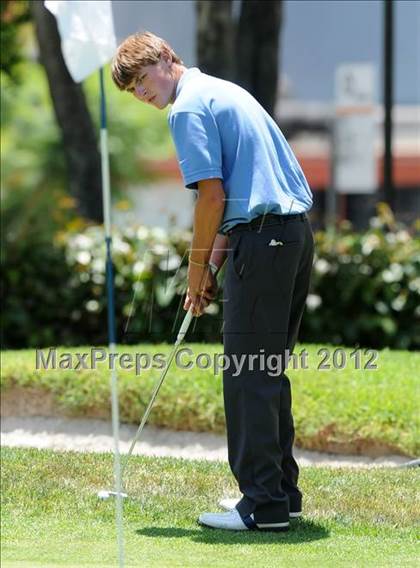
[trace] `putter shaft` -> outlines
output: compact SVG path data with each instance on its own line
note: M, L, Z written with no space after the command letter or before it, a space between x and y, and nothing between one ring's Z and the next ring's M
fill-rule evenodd
M141 422L135 435L125 459L125 463L123 464L122 471L124 471L127 462L139 438L146 423L151 410L158 393L174 358L176 353L186 334L191 323L193 315L191 307L185 316L167 364L163 370L159 381L154 390L150 401L146 409Z

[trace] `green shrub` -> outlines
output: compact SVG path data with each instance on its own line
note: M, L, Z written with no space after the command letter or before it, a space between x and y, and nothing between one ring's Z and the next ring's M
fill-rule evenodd
M300 335L300 341L354 346L414 349L420 347L420 335L415 318L419 315L420 263L420 240L414 233L395 222L387 209L382 206L370 229L363 234L353 233L348 223L344 223L335 234L320 232L316 234L316 253L311 287ZM102 226L88 226L81 231L69 230L57 233L53 244L38 237L36 232L22 233L19 239L7 234L2 260L4 280L3 293L3 345L8 348L39 347L54 345L107 344L105 250ZM140 226L115 231L113 241L113 259L115 267L115 289L118 343L128 343L173 341L184 313L182 306L187 274L186 259L191 236L188 232L167 232L159 228L150 229ZM221 303L214 303L210 308L210 315L201 318L190 334L193 341L221 341Z
M6 243L2 257L2 266L4 278L3 295L3 344L5 348L38 347L56 344L73 345L88 343L95 345L107 344L107 318L104 234L101 226L88 226L81 232L72 231L57 233L53 245L32 235L30 240L20 239ZM116 319L118 343L158 342L173 339L184 313L181 303L186 281L186 252L191 236L187 233L173 233L169 236L160 228L150 229L139 227L115 231L113 238L113 257L115 277ZM204 341L216 336L219 323L216 318L207 318L207 326L197 326L195 340ZM219 306L213 305L213 311L217 311Z
M420 347L420 331L418 322L420 314L420 239L415 226L410 229L396 222L386 203L379 203L378 216L371 219L369 230L363 233L352 232L351 224L347 221L341 224L339 232L317 232L316 237L316 252L312 277L311 293L307 301L307 312L302 325L301 336L303 340L337 344L414 349Z

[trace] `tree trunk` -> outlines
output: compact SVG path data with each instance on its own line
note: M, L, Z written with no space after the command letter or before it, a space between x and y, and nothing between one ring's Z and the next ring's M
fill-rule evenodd
M198 65L202 71L215 76L234 81L250 92L270 114L274 114L277 92L279 72L279 41L282 19L282 0L241 0L240 15L238 23L234 22L232 0L196 0L197 24L197 55Z
M197 26L197 55L198 65L203 72L225 79L233 80L233 64L234 26L232 16L232 0L197 0L196 4Z
M278 77L278 59L279 43L282 15L282 0L265 1L261 0L242 0L241 11L236 38L235 60L236 64L236 82L250 92L271 115L273 115L277 95Z
M68 168L69 189L72 196L76 199L78 211L82 216L97 222L102 222L103 216L101 181L101 163L94 128L81 85L74 82L67 69L61 50L61 42L55 18L44 6L42 1L30 1L31 11L33 15L40 52L40 59L46 71L50 92L57 121L61 130Z

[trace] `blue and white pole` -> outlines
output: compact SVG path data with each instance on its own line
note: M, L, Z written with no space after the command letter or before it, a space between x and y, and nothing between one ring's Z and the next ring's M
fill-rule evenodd
M106 111L106 104L104 83L103 68L100 68L100 96L101 116L100 141L102 184L102 191L106 252L106 275L108 320L109 354L116 353L116 336L114 290L114 279L112 257L111 210L110 176ZM120 568L124 566L123 508L123 500L121 476L121 464L119 446L119 415L118 378L114 365L111 374L111 385L112 423L114 442L114 478L116 502L116 523L119 564Z

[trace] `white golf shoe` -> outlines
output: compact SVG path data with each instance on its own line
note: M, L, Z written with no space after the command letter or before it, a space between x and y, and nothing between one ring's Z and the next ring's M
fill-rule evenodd
M227 511L234 509L240 500L239 498L224 498L219 501L219 506ZM299 511L290 511L289 514L289 518L297 518L301 516L303 512Z
M245 530L249 530L248 528L242 520L241 517L236 509L232 509L227 512L223 513L204 513L199 516L198 522L203 525L215 528L230 530L239 530L243 531Z
M289 526L289 522L265 523L257 523L254 519L253 513L246 518L246 524L235 507L227 512L223 513L204 513L200 515L198 522L203 525L214 528L229 530L243 531L248 530L281 531L288 530Z

